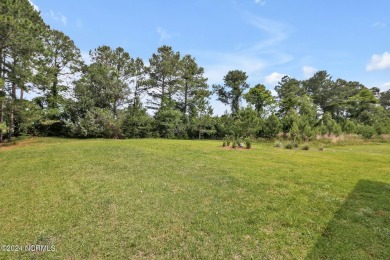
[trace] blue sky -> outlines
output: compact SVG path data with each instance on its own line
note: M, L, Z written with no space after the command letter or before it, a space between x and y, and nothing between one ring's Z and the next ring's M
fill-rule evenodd
M204 67L210 85L223 83L223 77L230 70L238 69L246 72L249 76L248 81L252 86L258 83L266 85L271 91L282 76L287 75L300 79L306 79L319 70L327 70L335 79L339 78L361 82L368 87L378 87L383 90L390 89L390 1L384 0L365 1L361 0L319 0L315 1L305 0L288 1L284 0L147 0L138 1L124 0L105 1L101 0L68 0L64 1L32 0L31 2L39 9L45 22L55 29L62 31L72 38L86 58L89 50L106 44L114 48L121 46L133 57L139 57L147 61L159 46L166 44L183 55L190 54L195 57L199 65ZM221 114L227 108L214 99L212 103L215 114Z

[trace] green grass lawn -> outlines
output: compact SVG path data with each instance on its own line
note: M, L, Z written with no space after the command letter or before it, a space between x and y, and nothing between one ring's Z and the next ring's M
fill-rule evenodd
M390 259L390 143L327 147L323 153L314 148L308 151L275 148L271 143L253 144L252 150L229 150L221 147L222 141L187 141L154 139L138 140L81 140L46 138L37 138L24 141L14 146L0 148L0 258L57 259L120 258L178 258L227 259L268 258L272 259L297 258ZM3 245L32 245L55 245L55 252L7 252Z

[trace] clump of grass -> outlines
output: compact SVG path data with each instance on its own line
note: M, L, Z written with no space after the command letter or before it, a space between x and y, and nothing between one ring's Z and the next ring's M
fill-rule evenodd
M226 142L224 140L222 146L225 147L226 147Z
M236 148L237 147L237 143L234 141L233 140L232 147L232 148Z
M287 143L285 146L285 149L293 149L293 143L289 142L291 143Z
M274 143L274 147L279 148L283 146L282 142L281 141L277 141Z
M325 149L323 144L320 144L319 151L324 151L324 149Z
M304 144L306 145L303 145L301 149L304 150L309 150L310 148L308 144Z

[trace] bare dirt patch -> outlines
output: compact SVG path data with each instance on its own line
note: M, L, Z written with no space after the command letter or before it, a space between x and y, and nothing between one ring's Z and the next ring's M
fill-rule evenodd
M10 141L12 142L5 141L2 143L0 143L0 151L9 150L19 147L22 147L30 145L34 140L34 138L30 138L26 139L17 141Z

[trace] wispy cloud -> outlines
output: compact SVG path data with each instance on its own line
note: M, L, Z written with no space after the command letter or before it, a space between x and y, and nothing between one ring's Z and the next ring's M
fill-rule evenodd
M39 12L39 7L37 5L32 2L32 0L29 0L29 3L32 5L35 10Z
M264 61L257 57L238 53L226 53L208 52L204 52L199 55L203 57L208 57L209 63L205 71L205 75L208 79L209 84L217 84L222 82L225 75L231 70L241 70L245 72L254 80L259 77L258 73L262 71L266 65L265 65Z
M51 9L47 15L52 19L58 22L61 22L65 27L67 24L67 17L61 13L59 12L55 12L52 10Z
M157 27L157 32L160 38L160 42L162 42L166 41L166 40L171 38L171 35L167 33L167 31L161 27Z
M266 2L265 0L257 0L253 1L257 4L258 4L262 6L263 6L267 3Z
M384 22L376 22L371 25L375 28L386 28L387 26L388 25Z
M205 68L205 76L209 79L208 84L221 84L225 75L231 70L238 69L246 72L248 76L248 82L252 85L264 82L270 86L274 87L285 74L276 72L264 77L264 71L266 68L287 63L293 59L291 55L279 50L279 45L287 39L292 30L287 24L280 23L264 18L255 16L250 14L246 14L244 20L247 24L253 26L258 29L259 40L254 42L244 49L227 52L207 51L209 52L191 52L202 61L202 64ZM227 108L217 101L213 100L214 114L222 114ZM271 91L273 95L277 95L272 87Z
M390 68L390 54L389 52L385 52L381 55L377 55L377 54L372 55L370 63L366 66L366 70L368 71L372 71L388 69Z
M289 34L291 31L288 25L280 23L267 19L255 16L250 14L246 14L244 20L246 23L253 26L259 30L259 37L263 37L259 41L249 44L247 48L239 50L233 50L229 52L225 52L209 51L193 52L200 60L204 61L205 71L206 76L209 78L209 84L214 84L221 83L229 70L237 69L245 71L249 77L248 80L253 83L262 83L264 80L264 69L271 66L283 64L293 60L292 56L279 50L278 49L278 45L288 38Z
M307 79L313 76L315 72L316 74L317 70L317 69L313 67L309 66L303 66L302 69L303 75L305 79Z
M252 51L262 50L267 47L274 46L277 44L282 42L287 39L290 34L291 34L292 30L291 26L268 19L250 14L247 14L245 17L246 22L254 26L262 31L265 36L264 39L256 43L251 50Z

